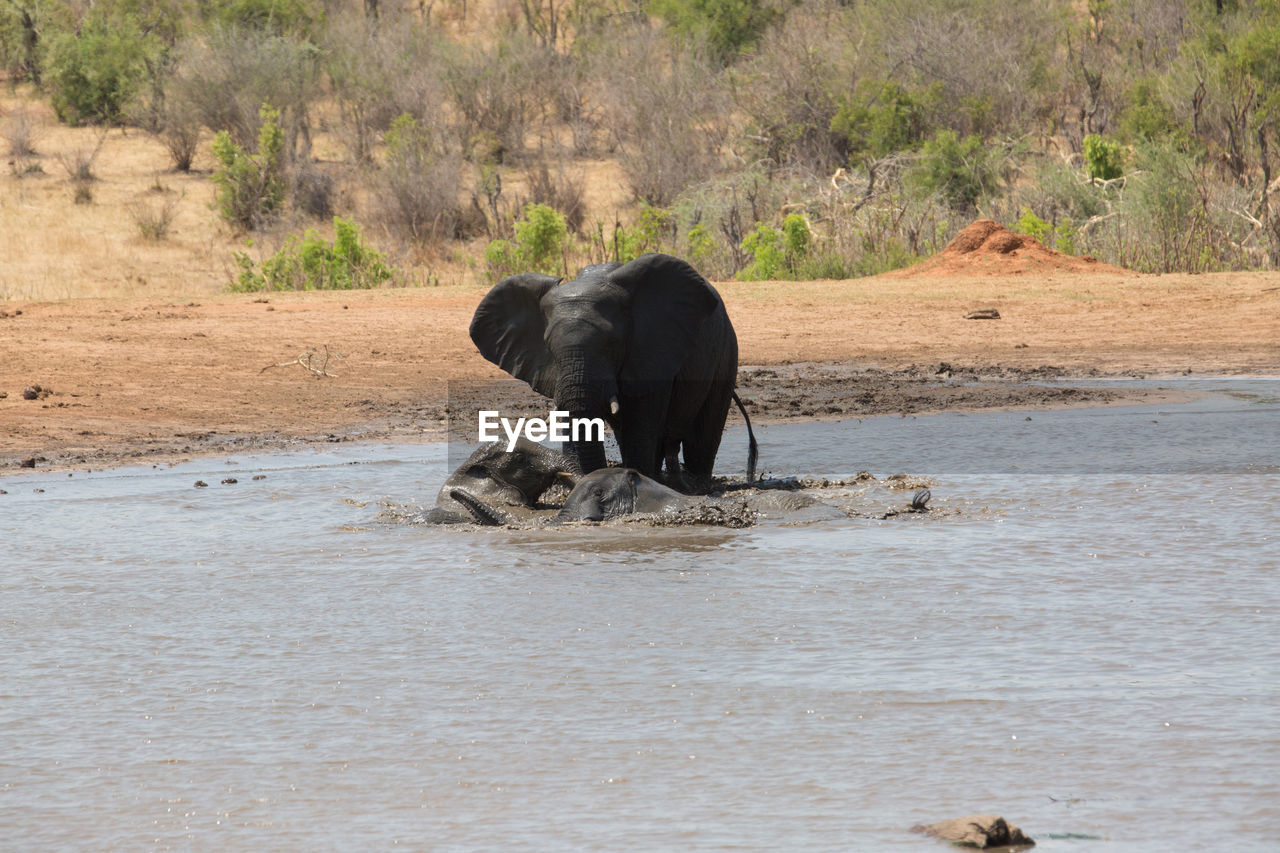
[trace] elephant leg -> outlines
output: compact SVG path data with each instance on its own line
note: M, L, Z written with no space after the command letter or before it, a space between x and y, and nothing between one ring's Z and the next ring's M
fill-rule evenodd
M722 312L704 326L702 339L694 354L678 376L669 419L669 431L678 436L682 445L685 472L702 485L709 485L729 406L737 370L737 342L727 318Z
M577 469L574 473L581 475L606 467L607 463L603 442L597 441L565 441L562 451L568 460L571 467Z
M656 479L660 474L664 456L664 423L667 415L669 392L620 397L620 410L614 431L622 457L623 466L636 469L646 476Z
M663 459L660 442L648 434L638 434L634 423L629 430L615 432L618 441L624 467L634 468L649 477L656 478L660 476Z
M721 442L728 410L731 400L731 387L725 382L712 387L697 415L685 433L683 444L684 467L693 478L705 481L711 478L715 461Z
M664 471L659 481L671 488L686 494L696 493L696 484L686 475L680 462L679 453L680 444L678 440L667 440L664 444Z

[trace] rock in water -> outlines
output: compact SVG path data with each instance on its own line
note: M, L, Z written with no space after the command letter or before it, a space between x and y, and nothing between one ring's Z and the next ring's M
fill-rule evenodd
M1034 846L1034 840L1024 834L1018 827L1008 823L1003 817L996 815L975 815L967 817L950 819L929 825L920 825L913 827L912 831L919 832L962 846L986 849L1005 846L1026 847Z

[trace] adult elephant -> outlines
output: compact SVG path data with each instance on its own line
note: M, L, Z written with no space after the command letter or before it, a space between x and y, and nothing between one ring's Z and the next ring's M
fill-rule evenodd
M587 266L572 282L532 272L510 276L497 283L477 306L469 332L483 356L554 401L556 408L576 417L605 419L613 429L625 465L653 477L660 476L665 461L668 482L686 490L690 488L678 461L683 452L684 471L704 481L711 475L731 400L736 400L737 340L720 295L690 264L665 254L646 254L629 263ZM584 474L606 466L602 441L569 442L565 449ZM750 440L748 478L753 480L757 445L747 420Z

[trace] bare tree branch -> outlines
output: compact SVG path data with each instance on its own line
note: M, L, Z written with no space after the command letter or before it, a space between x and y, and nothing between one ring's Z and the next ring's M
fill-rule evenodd
M336 374L328 373L327 368L330 359L334 358L345 361L346 356L337 352L331 353L326 345L321 353L314 349L308 350L293 360L274 364L269 364L260 370L260 374L269 369L294 365L298 365L319 378L325 377L336 378Z

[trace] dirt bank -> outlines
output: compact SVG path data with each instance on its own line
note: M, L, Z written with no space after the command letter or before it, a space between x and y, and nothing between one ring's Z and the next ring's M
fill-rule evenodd
M496 408L546 405L516 383L488 386L506 376L479 356L465 333L481 288L443 287L363 292L204 297L186 300L108 299L0 304L0 472L35 458L37 466L103 467L136 461L161 462L192 455L355 439L426 440L442 437L451 388L459 406L495 400ZM1115 401L1115 390L1039 388L1034 379L1082 375L1256 374L1280 372L1280 274L1151 276L1076 273L1035 277L872 278L841 282L718 283L740 338L742 395L756 419L851 416L964 408L1044 406ZM999 320L965 320L965 313L984 307L998 308ZM23 389L37 385L44 391L26 400Z

